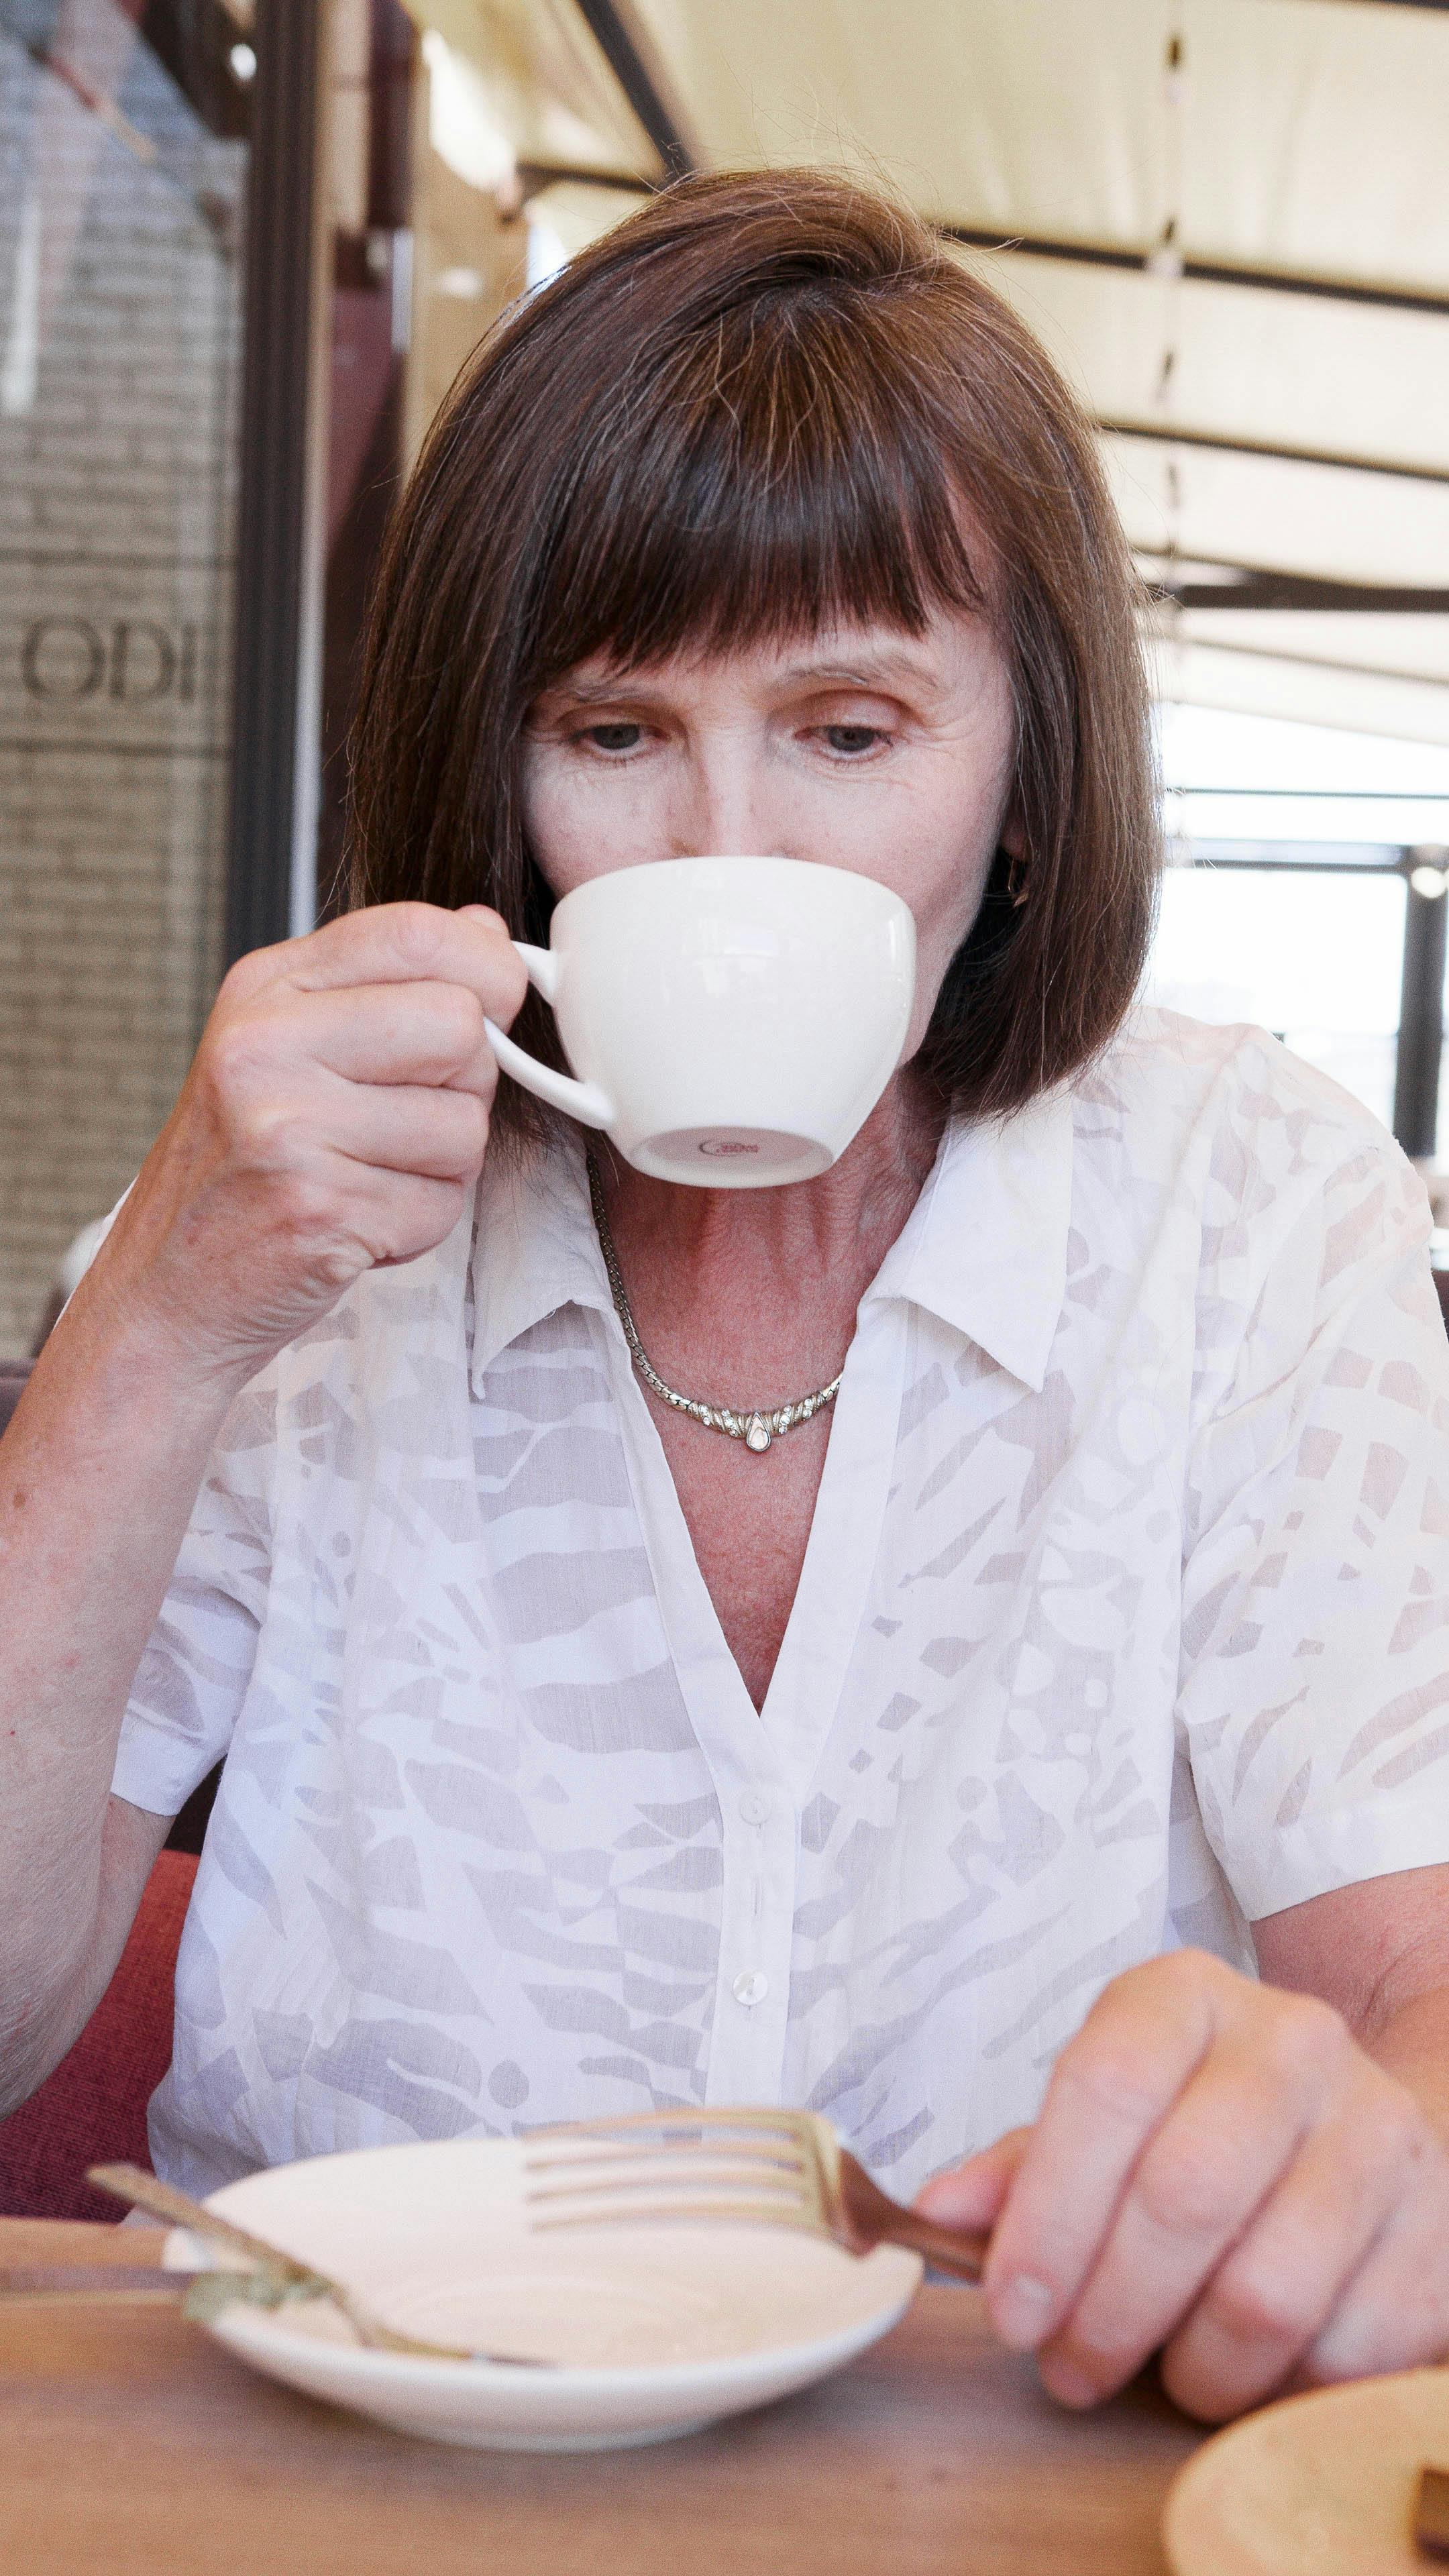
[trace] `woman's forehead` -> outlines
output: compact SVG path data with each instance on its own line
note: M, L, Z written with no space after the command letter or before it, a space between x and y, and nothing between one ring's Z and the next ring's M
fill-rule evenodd
M553 680L542 695L566 694L577 699L604 698L623 686L696 692L702 688L829 687L876 689L947 689L996 650L989 624L978 612L942 607L933 608L919 634L882 621L862 620L729 648L714 646L685 647L665 657L626 661L604 650L591 654Z

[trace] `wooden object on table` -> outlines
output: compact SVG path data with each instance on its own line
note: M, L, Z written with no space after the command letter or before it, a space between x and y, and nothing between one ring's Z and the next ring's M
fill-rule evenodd
M1449 2562L1449 2471L1426 2466L1420 2473L1413 2517L1413 2535L1420 2554Z
M1414 2524L1420 2472L1424 2463L1449 2463L1449 2370L1432 2368L1341 2386L1281 2402L1241 2421L1205 2444L1173 2485L1163 2531L1173 2576L1424 2576L1434 2562L1415 2545Z
M901 2328L844 2373L799 2397L686 2439L636 2451L554 2457L459 2451L390 2434L264 2381L167 2308L0 2303L0 2564L40 2576L427 2576L475 2576L484 2567L512 2576L597 2576L601 2564L633 2576L1050 2576L1162 2576L1157 2523L1169 2478L1200 2436L1146 2386L1092 2417L1067 2416L1040 2393L1031 2367L995 2344L974 2291L929 2287ZM136 2231L0 2221L0 2269L52 2262L136 2262Z

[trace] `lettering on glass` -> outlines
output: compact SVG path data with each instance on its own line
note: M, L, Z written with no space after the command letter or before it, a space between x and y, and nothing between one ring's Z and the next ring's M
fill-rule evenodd
M54 705L92 699L127 705L146 705L168 700L187 706L196 698L199 629L192 621L171 627L148 619L123 618L101 623L80 617L46 616L32 621L23 632L20 654L21 685L28 699Z

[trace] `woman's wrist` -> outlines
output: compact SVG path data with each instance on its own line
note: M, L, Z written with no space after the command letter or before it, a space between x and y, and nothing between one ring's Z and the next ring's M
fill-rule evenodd
M108 1419L141 1408L155 1408L174 1434L187 1427L211 1440L237 1394L264 1363L266 1354L219 1348L192 1327L188 1318L141 1283L126 1279L122 1264L113 1272L102 1257L81 1282L57 1324L36 1366L64 1384L67 1405L91 1400Z

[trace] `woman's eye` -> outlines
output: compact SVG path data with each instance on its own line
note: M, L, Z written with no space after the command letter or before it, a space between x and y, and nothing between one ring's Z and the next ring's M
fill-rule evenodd
M825 742L832 753L844 756L859 756L873 750L888 739L883 728L863 724L840 723L825 726L822 730Z
M637 748L643 737L643 728L638 722L618 721L595 724L586 728L578 738L607 753L626 753Z

